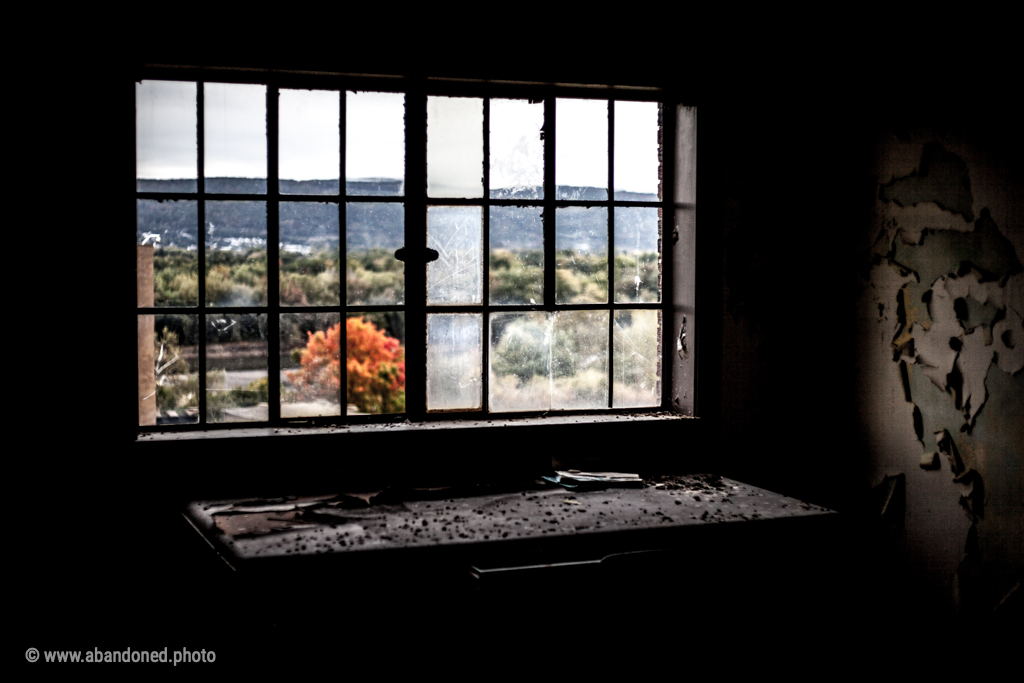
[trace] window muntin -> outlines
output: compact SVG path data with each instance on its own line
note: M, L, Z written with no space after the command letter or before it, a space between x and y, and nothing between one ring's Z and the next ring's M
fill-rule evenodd
M294 408L298 392L288 393L297 348L284 329L301 306L333 323L306 324L307 340L336 326L342 339L346 331L339 319L387 315L403 318L385 337L405 339L405 269L424 270L426 299L411 304L425 343L424 400L426 413L455 411L518 412L662 406L661 288L660 107L659 103L546 97L540 100L427 95L426 104L425 205L419 228L430 248L445 247L448 263L402 264L393 257L414 217L406 216L404 164L394 164L395 134L395 106L404 111L408 94L329 90L311 91L255 85L279 105L263 108L266 120L277 124L276 147L263 155L269 171L262 174L280 187L267 198L267 217L276 217L277 229L262 264L277 256L277 297L205 301L199 317L210 318L214 306L247 309L238 313L265 314L275 333L267 373L278 369L279 406L268 410L266 420L339 415L342 397L317 398L318 406ZM297 93L316 93L319 110L331 110L337 101L339 124L347 135L324 139L339 147L346 174L345 188L332 195L329 178L285 178L281 174L301 176L295 161L300 155L283 131L302 117L279 103ZM658 166L646 169L646 182L623 185L616 180L634 137L615 117L627 103L655 122L643 136ZM547 362L531 365L532 371L507 372L513 347L527 338L534 357L547 348ZM370 158L364 138L381 140L382 174L369 176L372 162L355 163L357 157ZM358 128L389 109L392 133L358 134ZM203 292L211 289L211 242L205 233L204 254ZM266 192L265 185L235 183L233 195ZM601 175L570 160L576 153L605 170ZM431 130L435 139L458 140L453 151L431 146ZM215 208L217 199L199 194L194 204ZM153 201L143 186L140 172L138 203ZM445 382L458 388L453 397L437 391ZM234 195L221 203L254 204ZM312 253L320 265L297 264ZM319 119L313 127L328 132L332 125ZM346 260L346 282L340 282L340 260ZM320 285L295 288L300 277ZM453 357L473 360L451 369ZM251 99L234 109L254 110ZM553 175L543 159L555 159ZM208 83L200 85L200 93L213 91ZM204 385L207 397L218 388ZM660 181L650 193L651 176ZM543 141L545 131L557 144ZM175 196L171 203L189 203Z

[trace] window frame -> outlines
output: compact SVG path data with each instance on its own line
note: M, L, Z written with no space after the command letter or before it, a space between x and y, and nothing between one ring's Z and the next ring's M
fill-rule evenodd
M534 305L490 305L488 298L488 271L483 267L483 296L481 305L438 306L426 304L426 262L406 264L405 303L394 308L405 308L407 330L422 330L421 334L406 334L407 412L391 415L280 418L280 401L270 401L268 422L205 423L205 400L199 407L200 419L194 424L139 426L136 414L136 435L228 429L277 429L295 426L349 426L400 421L427 422L532 419L553 415L585 418L674 412L692 417L695 413L694 292L696 182L692 182L689 196L679 197L676 176L695 172L695 132L680 136L676 128L683 106L664 89L505 82L454 79L243 71L234 69L147 67L136 74L134 80L169 80L197 83L197 192L179 196L171 192L152 196L135 190L132 207L138 198L265 201L267 206L268 300L261 310L268 317L268 338L277 344L280 313L337 311L344 320L350 309L383 308L376 306L348 306L342 284L340 306L283 308L277 298L278 269L269 267L278 253L278 205L280 201L338 202L341 255L344 261L345 204L354 200L345 194L345 91L403 92L406 97L406 131L405 195L401 197L357 197L355 201L397 201L405 206L405 244L425 247L428 206L480 206L483 214L483 259L487 264L489 206L536 205L544 209L545 303ZM490 413L488 405L489 316L496 312L587 310L609 311L609 407L601 409ZM545 123L543 200L493 199L489 197L489 100L496 97L544 101L545 121L553 121L556 97L608 101L608 199L600 201L558 200L555 195L555 146L557 131ZM205 192L203 180L203 84L207 82L265 84L267 99L267 193L258 195L228 195ZM278 133L276 95L282 88L338 91L341 102L341 175L338 195L280 195L278 180ZM426 195L426 109L428 96L477 97L484 100L483 197L471 199L433 198ZM482 408L467 412L426 412L426 313L473 312L481 317L484 333L482 353ZM608 302L601 304L554 305L555 209L564 206L608 207ZM661 200L654 203L614 200L614 104L618 100L659 102L661 107ZM623 309L655 309L659 311L661 405L648 408L613 408L614 365L614 311ZM614 208L620 206L656 206L660 213L661 301L655 305L614 302ZM234 307L209 307L201 296L196 308L154 309L137 307L136 314L169 313L199 316L199 383L204 398L205 314L235 312ZM279 355L268 351L268 377L271 397L280 395ZM200 233L198 273L201 293L204 282L204 238ZM135 159L134 122L131 148ZM695 109L687 120L695 124ZM684 266L682 278L675 275Z

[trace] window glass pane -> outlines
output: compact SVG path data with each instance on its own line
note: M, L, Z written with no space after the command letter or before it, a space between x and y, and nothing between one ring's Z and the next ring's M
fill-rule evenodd
M655 201L659 200L660 176L659 145L659 103L617 101L615 105L614 156L614 200Z
M427 304L478 304L482 302L482 207L428 207L428 235L427 246L439 252L438 259L428 264L427 275Z
M660 301L659 208L615 207L615 223L615 302L641 302L652 303Z
M483 197L483 100L479 98L455 98L429 96L427 100L427 191L429 197L447 197L470 198Z
M348 414L401 413L405 411L405 347L404 313L395 311L350 314L346 322L347 353L346 370Z
M404 194L405 163L405 95L401 93L350 92L346 92L346 186L348 195L381 195L400 196Z
M262 306L266 304L267 285L266 230L266 202L241 202L207 201L205 205L206 275L206 304L213 306Z
M196 83L145 80L136 84L136 158L137 190L149 192L197 192L197 146Z
M339 190L340 152L340 133L339 128L340 96L337 91L318 91L281 89L279 93L279 187L282 194L337 194Z
M608 301L607 244L608 240L607 209L602 207L589 208L583 207L556 208L556 304L604 303Z
M190 423L198 422L198 315L139 315L138 320L138 364L139 426Z
M660 310L620 310L615 312L613 336L614 354L614 379L613 408L654 407L661 404L659 371L660 363Z
M280 362L281 374L280 410L282 418L328 416L341 415L341 383L342 379L341 356L342 334L339 313L301 313L297 314L280 314Z
M225 314L207 316L206 335L206 383L207 421L211 423L264 421L268 419L267 314Z
M543 198L544 155L542 133L544 121L544 102L531 103L527 100L490 99L489 177L491 198Z
M427 409L431 411L452 410L476 410L482 407L481 365L482 361L482 316L478 314L428 314L427 319Z
M572 200L608 200L608 102L603 100L560 99L556 99L556 169L556 198Z
M338 205L333 203L281 202L279 206L280 242L280 301L282 305L296 306L319 305L338 305L340 301L340 265Z
M198 224L197 201L160 201L139 199L137 203L137 306L198 306Z
M266 85L206 83L204 87L204 163L205 191L215 193L266 193L267 153L266 122Z
M544 276L543 270L544 256L542 209L538 207L491 206L489 210L489 303L499 305L528 304L542 304Z
M491 411L498 412L529 411L542 411L551 409L551 359L552 315L541 312L524 313L494 313L490 319L490 370L488 406Z
M592 409L608 407L608 338L609 310L599 311L558 311L554 316L551 351L552 409Z
M404 263L394 257L395 251L404 245L404 205L400 203L350 202L346 208L346 298L349 305L364 304L401 304L404 300Z

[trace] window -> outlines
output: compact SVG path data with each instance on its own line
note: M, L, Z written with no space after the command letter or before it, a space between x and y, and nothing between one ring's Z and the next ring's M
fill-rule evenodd
M657 91L596 92L582 88L282 75L256 82L154 73L136 83L136 166L139 428L203 428L234 423L384 422L398 415L415 420L573 412L684 409L671 395L686 378L689 351L680 299L692 296L692 273L673 281L680 224L691 227L682 244L692 246L693 128L680 138L676 119L693 123L694 111L662 102ZM677 175L691 189L688 197L670 189Z

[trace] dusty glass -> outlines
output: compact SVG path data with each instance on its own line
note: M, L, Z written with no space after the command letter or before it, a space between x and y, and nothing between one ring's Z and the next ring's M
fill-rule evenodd
M489 210L489 296L491 305L543 304L544 264L543 209L535 207L492 206Z
M204 83L204 171L206 192L264 194L267 188L266 85L217 83Z
M609 400L608 353L608 338L609 310L588 310L584 311L559 311L554 316L551 347L551 365L552 409L599 409L608 407Z
M542 132L544 121L544 102L532 102L528 100L490 99L489 177L489 197L499 199L516 198L543 199L544 154Z
M339 313L291 313L280 315L279 333L280 343L280 413L282 418L330 416L342 415L341 388L344 371L341 364L341 349L343 337Z
M147 192L197 192L197 144L196 83L168 81L144 80L136 84L136 164L137 190Z
M660 248L659 209L652 207L614 207L614 244L615 302L620 303L655 303L660 301Z
M207 306L266 306L267 286L267 253L266 202L235 201L206 201L205 208L206 277L205 289Z
M207 316L206 333L206 414L208 423L266 421L269 417L268 403L269 399L267 364L267 314L224 314Z
M479 98L461 98L429 96L427 100L427 194L431 197L474 198L483 197L483 100Z
M614 153L614 199L625 201L659 201L660 176L659 143L659 103L650 102L615 101Z
M427 304L478 304L482 302L482 207L428 207L427 246L438 252L438 258L427 265Z
M604 303L608 302L608 238L607 209L603 207L565 207L556 209L556 242L555 301L560 304Z
M614 364L613 408L655 407L661 403L659 370L660 348L660 310L616 310L614 316L613 342Z
M495 412L540 411L551 409L551 362L552 314L540 312L517 313L495 313L490 316L489 388L488 405L490 410Z
M388 305L404 303L404 263L394 257L395 251L404 245L404 204L392 202L349 202L346 207L346 300L349 305Z
M279 203L280 275L280 301L282 305L297 306L322 305L338 305L340 301L340 259L338 205L334 203L290 202Z
M556 103L555 171L556 177L556 198L570 200L608 200L608 101L557 98Z
M197 423L199 414L198 343L198 315L158 315L138 315L138 356L139 426Z
M348 415L391 413L405 413L405 317L402 311L378 311L372 312L350 313L346 321L347 354L346 359L346 375Z
M478 314L428 314L427 319L427 411L455 411L478 410L482 405L481 365L482 361L482 316Z
M404 93L358 92L348 91L346 95L346 189L348 195L400 196L404 195L405 163L405 97Z
M278 103L279 155L278 163L279 191L283 194L337 194L339 190L340 156L340 94L336 91L281 89L279 93Z
M199 302L198 281L198 214L196 201L164 201L137 199L137 299L139 307L162 306L197 306Z

